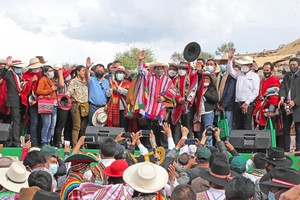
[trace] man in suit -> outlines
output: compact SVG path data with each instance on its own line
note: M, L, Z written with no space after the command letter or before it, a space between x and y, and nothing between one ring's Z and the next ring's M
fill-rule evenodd
M11 108L10 109L11 121L12 127L7 141L6 146L20 147L20 133L21 113L21 104L20 95L19 95L21 91L21 81L20 83L22 72L22 68L17 65L22 63L20 61L16 62L13 61L11 56L9 56L6 60L6 65L0 74L0 78L4 79L6 81L7 87L7 97L6 106Z
M296 138L296 151L300 150L300 69L300 58L291 58L289 61L290 72L286 72L281 85L279 92L280 100L278 106L284 105L283 122L284 144L284 150L289 153L290 150L290 133L291 125L293 121L295 122Z

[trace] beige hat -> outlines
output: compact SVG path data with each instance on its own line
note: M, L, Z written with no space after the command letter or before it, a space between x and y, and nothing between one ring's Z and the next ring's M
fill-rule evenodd
M6 59L0 59L0 64L6 64Z
M57 71L58 71L58 70L63 68L62 64L54 64L53 69Z
M39 59L35 57L36 58L31 58L29 62L29 65L26 67L29 69L36 69L42 67L43 65L39 60Z
M107 114L104 110L104 107L102 107L97 110L95 112L92 117L92 124L95 126L102 127L106 124L107 118Z
M164 67L164 69L166 72L169 66L169 64L164 62L161 60L156 60L154 61L150 63L149 63L148 67L149 65L149 70L151 73L154 72L154 67L160 66Z
M162 167L158 165L154 164L150 162L141 162L143 163L139 163L132 165L125 170L123 174L123 178L125 182L135 190L142 193L151 193L156 192L160 190L164 187L165 187L168 181L168 172Z
M253 64L254 62L253 58L249 56L242 56L244 57L236 58L235 61L238 65L240 65Z
M29 187L28 184L28 179L30 172L27 171L24 165L19 162L13 162L10 166L9 168L1 168L0 171L0 175L1 185L8 190L19 193L20 189L23 187Z

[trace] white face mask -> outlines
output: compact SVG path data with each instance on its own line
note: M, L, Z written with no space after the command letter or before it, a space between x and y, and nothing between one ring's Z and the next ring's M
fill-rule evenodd
M176 71L172 70L169 70L168 73L169 76L172 77L176 76L177 72L176 74Z
M244 65L241 67L241 71L244 73L245 73L249 72L250 68L248 66Z
M32 73L39 73L40 72L40 68L36 68L38 69L32 69Z
M90 181L93 175L91 170L86 171L83 175L83 179L87 181Z
M186 70L182 69L179 69L178 72L179 75L182 76L186 75Z
M156 70L156 72L157 76L161 77L164 73L164 70L160 69L158 70Z
M204 87L208 87L210 83L205 82L204 85Z

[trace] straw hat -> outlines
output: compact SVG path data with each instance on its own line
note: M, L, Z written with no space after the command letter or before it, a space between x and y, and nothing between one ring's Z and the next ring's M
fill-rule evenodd
M158 59L158 60L153 61L153 62L148 65L149 66L149 70L151 73L154 72L154 67L160 66L164 67L164 71L167 71L168 67L169 69L169 64L164 62L163 61Z
M92 124L95 126L102 127L106 124L107 118L107 114L104 110L104 107L102 107L97 110L96 111L93 115L92 120Z
M28 178L30 173L26 170L25 166L19 162L13 162L10 166L9 168L1 168L0 171L0 175L1 185L8 190L18 193L22 187L28 187Z
M154 164L150 162L141 162L143 163L139 163L132 165L125 170L123 174L123 178L125 182L129 185L135 190L142 193L151 193L156 192L162 189L167 184L168 180L168 172L162 167L158 165Z
M36 69L42 67L43 65L38 58L34 57L36 58L31 58L29 62L29 65L26 67L29 69Z

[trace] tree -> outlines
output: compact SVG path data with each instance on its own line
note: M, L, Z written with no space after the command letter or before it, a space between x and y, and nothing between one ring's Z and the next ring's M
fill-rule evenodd
M122 62L122 66L123 66L127 69L134 69L137 67L138 61L138 56L141 49L134 47L132 47L128 50L123 51L125 52L120 52L115 54L114 59ZM147 48L146 50L145 48L145 59L144 61L145 63L152 62L155 58L152 50Z
M234 48L234 43L232 42L227 42L229 43L224 43L219 46L215 52L216 55L222 55L227 53L230 48Z
M171 58L170 59L175 62L178 63L181 61L184 61L183 54L181 53L179 53L175 51L171 56Z
M202 58L206 60L211 59L215 58L214 57L213 54L212 54L208 52L201 51L199 58Z

